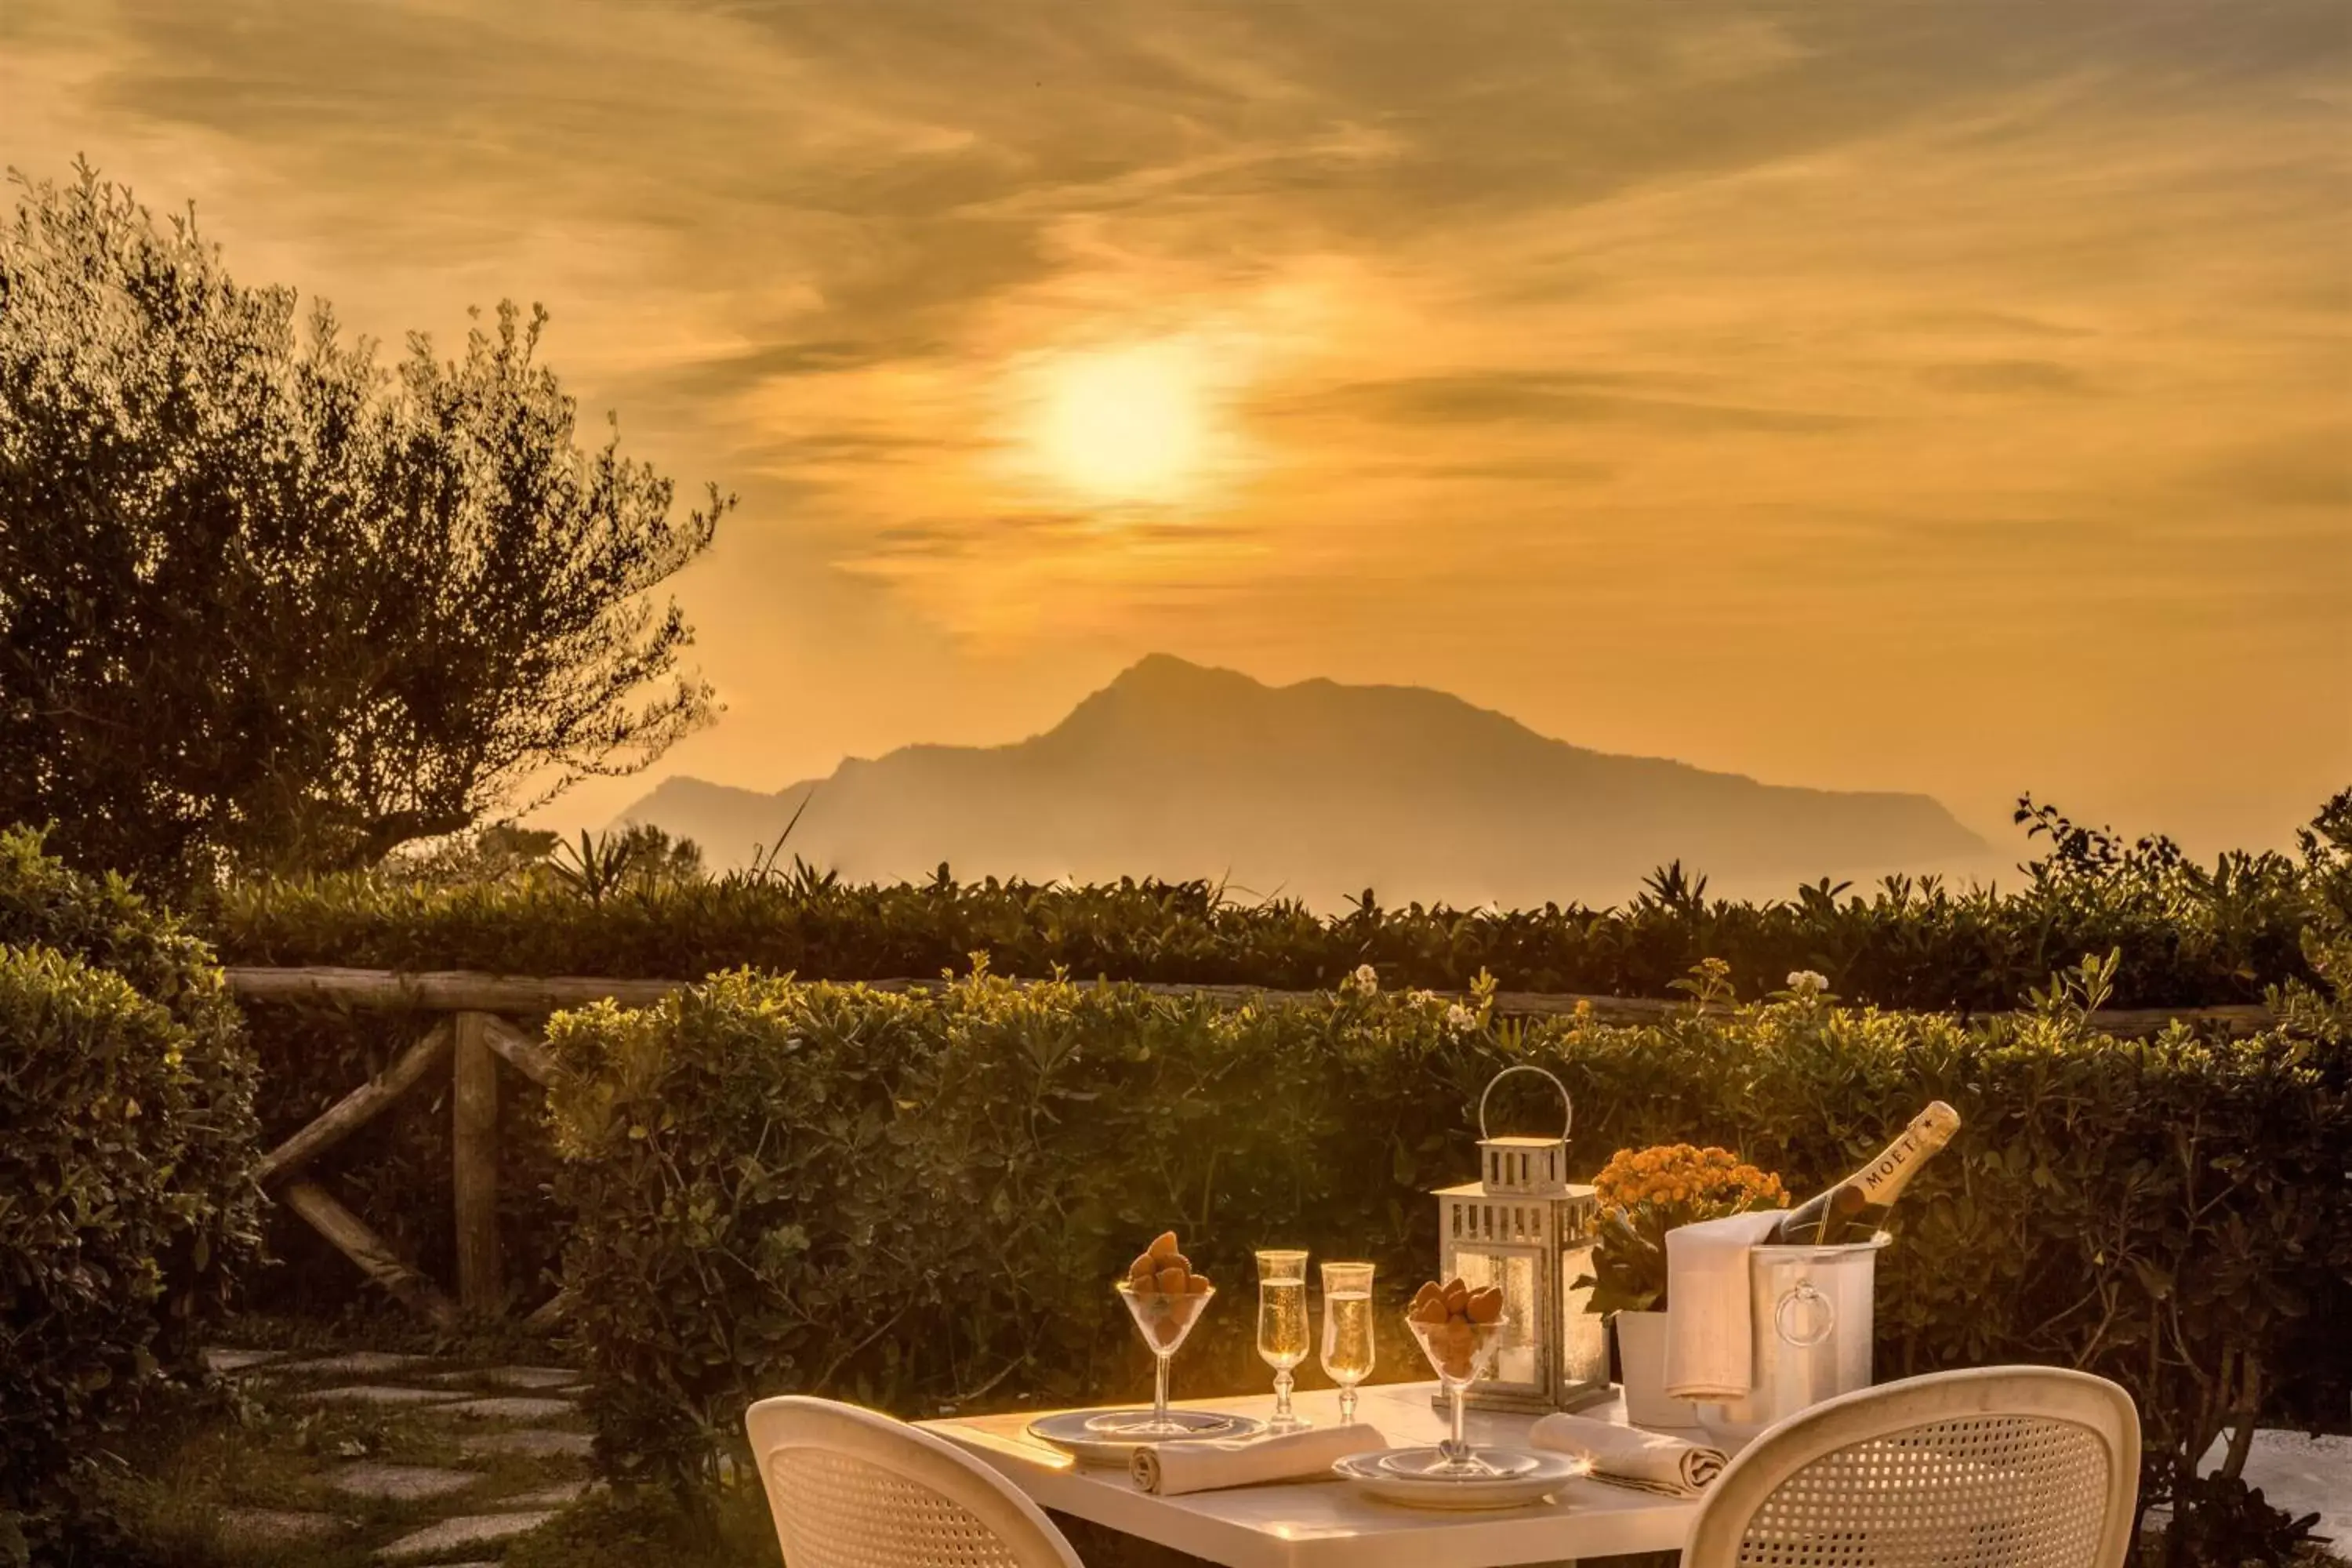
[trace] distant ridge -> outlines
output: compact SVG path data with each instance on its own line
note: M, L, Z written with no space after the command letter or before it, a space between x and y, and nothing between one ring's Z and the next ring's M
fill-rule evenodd
M1840 792L1770 784L1671 761L1603 753L1539 735L1512 719L1433 689L1308 680L1274 689L1236 672L1152 654L1083 700L1050 731L995 748L911 745L768 795L677 776L620 814L698 840L714 866L741 864L753 845L772 842L806 799L788 849L857 880L927 877L943 860L959 875L1101 880L1125 876L1214 879L1260 895L1280 892L1328 908L1370 886L1388 902L1615 902L1654 868L1675 858L1726 893L1785 892L1801 880L1975 865L1988 847L1932 797L1913 794Z

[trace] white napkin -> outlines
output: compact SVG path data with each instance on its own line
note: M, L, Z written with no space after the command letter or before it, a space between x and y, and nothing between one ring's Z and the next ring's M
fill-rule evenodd
M1387 1448L1390 1444L1377 1429L1364 1424L1350 1424L1247 1438L1141 1445L1133 1451L1129 1473L1139 1489L1165 1496L1303 1479L1328 1479L1332 1462L1353 1454Z
M1664 1376L1665 1394L1677 1398L1722 1403L1746 1398L1752 1386L1749 1248L1766 1238L1787 1211L1746 1213L1676 1227L1666 1233L1669 1326Z
M1554 1414L1540 1418L1532 1427L1529 1439L1535 1446L1586 1459L1597 1478L1674 1496L1696 1497L1723 1470L1728 1457L1719 1448L1569 1414Z

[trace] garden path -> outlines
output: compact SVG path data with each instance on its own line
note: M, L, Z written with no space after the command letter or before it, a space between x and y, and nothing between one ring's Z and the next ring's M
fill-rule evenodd
M574 1368L537 1364L471 1364L446 1358L364 1351L325 1355L224 1347L207 1353L212 1367L238 1384L257 1414L237 1453L221 1467L231 1482L213 1518L213 1545L225 1561L261 1567L310 1563L379 1563L414 1568L483 1568L499 1561L506 1544L531 1531L593 1489L585 1469L590 1440L577 1404L582 1377Z

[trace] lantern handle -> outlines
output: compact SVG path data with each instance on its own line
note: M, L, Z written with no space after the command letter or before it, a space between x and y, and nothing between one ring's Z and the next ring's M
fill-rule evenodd
M1486 1088L1479 1103L1479 1130L1482 1142L1490 1138L1486 1122L1488 1103L1495 1088L1505 1079L1514 1073L1533 1073L1542 1078L1558 1090L1563 1102L1564 1121L1561 1141L1564 1144L1571 1135L1573 1121L1573 1102L1570 1092L1559 1078L1545 1068L1526 1062L1507 1066L1496 1073Z

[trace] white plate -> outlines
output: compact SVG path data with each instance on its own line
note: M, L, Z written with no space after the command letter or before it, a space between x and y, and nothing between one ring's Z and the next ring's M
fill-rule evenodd
M1356 1454L1333 1462L1332 1472L1381 1500L1423 1509L1476 1510L1515 1508L1538 1501L1586 1472L1583 1464L1558 1453L1494 1448L1479 1448L1476 1453L1505 1474L1456 1479L1414 1472L1417 1466L1434 1457L1434 1449L1422 1448Z
M1124 1423L1148 1420L1152 1413L1149 1406L1130 1409L1066 1411L1036 1418L1026 1428L1030 1435L1064 1450L1083 1462L1127 1467L1134 1449L1146 1444L1221 1440L1250 1436L1263 1430L1265 1424L1256 1418L1228 1413L1171 1407L1171 1420L1182 1423L1187 1431L1175 1436L1124 1433L1118 1429Z

